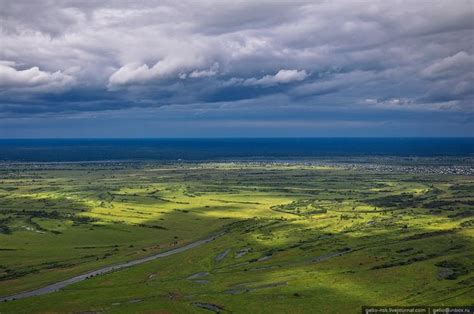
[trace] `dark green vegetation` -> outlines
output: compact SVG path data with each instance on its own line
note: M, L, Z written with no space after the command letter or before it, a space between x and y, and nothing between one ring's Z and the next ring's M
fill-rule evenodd
M0 313L87 311L110 312L202 312L217 311L277 313L359 313L361 305L468 305L474 298L474 178L470 176L352 170L301 165L227 164L90 164L3 165L0 169L0 296L33 289L108 265L143 257L197 240L225 229L230 231L215 241L185 252L90 279L70 286L59 292L0 304Z

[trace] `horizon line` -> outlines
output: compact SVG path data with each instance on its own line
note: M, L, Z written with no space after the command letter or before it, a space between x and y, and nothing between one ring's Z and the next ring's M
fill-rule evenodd
M0 141L7 140L236 140L275 139L474 139L474 136L267 136L269 137L262 136L260 137L63 137L58 137L30 138L26 137L12 138L0 138Z

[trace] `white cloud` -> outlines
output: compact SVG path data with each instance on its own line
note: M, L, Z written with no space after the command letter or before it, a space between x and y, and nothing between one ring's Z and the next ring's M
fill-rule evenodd
M274 76L267 75L255 81L254 84L259 85L267 85L284 84L297 81L301 81L305 79L308 75L305 70L285 70L283 69L277 72Z
M259 79L255 78L244 79L240 78L233 78L226 82L226 85L234 85L257 86L271 86L281 84L285 84L293 82L297 82L302 81L308 77L308 73L304 70L289 70L283 69L278 71L275 75L266 75Z
M178 58L180 57L167 57L150 67L146 64L130 63L123 66L111 75L109 79L109 87L114 87L122 85L144 84L149 82L172 78L178 78L180 73L200 66L204 63L204 60L198 57ZM193 71L194 75L205 76L206 72Z
M214 63L209 69L205 70L196 70L189 73L189 77L192 78L197 78L208 77L216 75L218 73L219 65L218 63Z
M0 87L8 89L27 89L39 91L60 90L71 85L74 81L73 77L60 71L52 72L42 71L36 66L23 70L17 70L14 62L2 61L0 64Z
M393 98L385 99L367 98L359 102L360 105L381 109L386 109L404 111L437 111L441 110L444 111L460 111L466 109L462 107L463 104L459 101L454 100L431 103L429 102L420 102L416 100L407 98Z
M416 105L416 102L411 99L403 98L392 98L380 100L381 99L370 98L366 98L368 99L364 99L362 103L368 105L383 107L391 108L398 107Z

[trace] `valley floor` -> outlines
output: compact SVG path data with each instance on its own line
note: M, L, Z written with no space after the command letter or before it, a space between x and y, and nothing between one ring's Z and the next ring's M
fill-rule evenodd
M188 250L89 278L53 293L0 303L0 313L110 312L115 313L192 313L196 312L273 313L360 313L362 306L405 305L468 306L474 298L474 178L469 172L403 171L396 167L389 171L364 167L343 167L296 163L142 163L11 164L0 166L0 297L33 290L111 265L117 265L175 249L216 234L225 233L214 240Z

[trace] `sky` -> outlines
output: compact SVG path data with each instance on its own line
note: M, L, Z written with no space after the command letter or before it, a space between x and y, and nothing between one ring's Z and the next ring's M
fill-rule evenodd
M474 0L364 1L240 1L152 1L60 1L0 0L0 138L53 138L216 137L457 137L474 136Z

